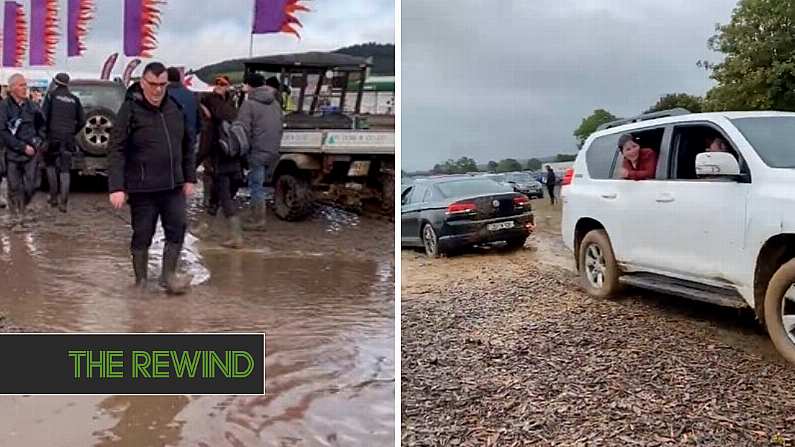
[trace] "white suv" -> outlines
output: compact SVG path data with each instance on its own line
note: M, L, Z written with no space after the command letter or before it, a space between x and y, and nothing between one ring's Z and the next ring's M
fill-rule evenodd
M563 203L562 233L565 244L574 252L584 288L592 295L605 297L615 293L625 284L731 307L752 307L778 350L790 362L795 363L795 184L795 113L771 112L734 112L691 114L681 110L673 110L610 123L589 137L574 164L564 178L561 196ZM657 152L656 176L652 179L635 181L619 178L623 160L616 143L622 134L631 134L636 142ZM722 138L727 144L728 153L705 152L708 142L716 137Z

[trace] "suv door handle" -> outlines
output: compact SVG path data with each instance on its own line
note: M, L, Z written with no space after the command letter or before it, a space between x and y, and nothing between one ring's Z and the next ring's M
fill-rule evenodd
M656 202L661 203L667 203L674 202L675 200L673 196L669 194L665 193L658 195L656 199Z
M605 194L601 194L601 197L605 199L615 199L617 198L617 194L615 193L603 193Z

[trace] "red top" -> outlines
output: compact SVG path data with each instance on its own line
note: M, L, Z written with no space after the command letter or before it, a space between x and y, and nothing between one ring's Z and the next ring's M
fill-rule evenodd
M657 163L657 156L656 152L648 148L642 148L639 153L639 157L636 163L636 167L633 167L631 162L625 158L623 161L623 168L627 170L628 173L625 179L638 180L655 179Z

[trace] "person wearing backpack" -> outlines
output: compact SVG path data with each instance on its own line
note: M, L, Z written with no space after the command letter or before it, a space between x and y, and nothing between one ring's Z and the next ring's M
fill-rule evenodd
M244 87L248 96L241 106L238 116L238 121L246 131L250 147L247 158L249 167L248 184L251 194L252 216L252 222L245 225L245 229L252 231L264 231L266 226L266 210L264 184L267 172L277 160L282 137L283 123L282 109L276 98L278 91L267 85L263 76L257 73L250 73L245 76Z
M242 158L240 154L228 154L221 145L221 139L224 134L223 125L234 122L237 116L237 112L227 94L228 83L216 82L216 87L213 92L202 96L201 105L207 116L207 126L203 129L200 149L201 159L206 157L212 174L211 188L213 188L211 201L220 205L228 226L229 236L221 245L228 248L243 248L242 225L234 198L237 188L243 183ZM216 205L212 203L210 213L214 216Z

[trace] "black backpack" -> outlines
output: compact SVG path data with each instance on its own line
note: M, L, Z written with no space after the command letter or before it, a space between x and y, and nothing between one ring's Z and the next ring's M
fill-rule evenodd
M250 145L247 133L245 127L239 122L235 122L223 121L220 127L219 144L223 153L228 157L232 158L239 157L243 157L247 156L250 150Z

